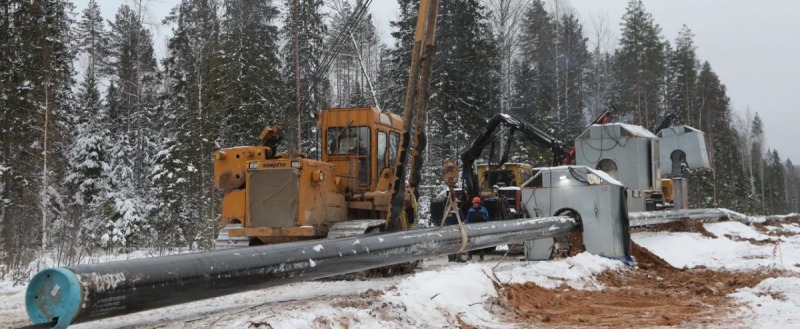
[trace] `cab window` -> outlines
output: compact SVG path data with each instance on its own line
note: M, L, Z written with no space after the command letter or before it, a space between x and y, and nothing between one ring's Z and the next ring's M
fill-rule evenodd
M383 169L387 167L387 161L386 157L387 153L387 133L383 131L378 131L377 138L377 150L378 172L379 176Z
M329 127L327 133L327 149L328 155L351 156L356 156L358 159L358 180L360 185L368 185L370 181L370 151L371 143L370 128L363 126L358 127Z
M389 160L390 166L395 167L398 165L396 163L398 155L400 140L400 133L392 131L389 135Z

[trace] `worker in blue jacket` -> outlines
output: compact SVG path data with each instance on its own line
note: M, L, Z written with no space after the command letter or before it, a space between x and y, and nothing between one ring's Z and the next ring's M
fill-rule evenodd
M486 222L489 220L489 216L488 211L485 207L481 205L481 201L480 197L474 197L472 201L472 206L469 210L466 219L466 223L475 223Z
M466 217L466 223L474 223L489 222L489 217L488 210L483 206L482 206L480 197L474 197L472 201L473 205L469 210ZM483 261L486 250L484 249L481 249L470 252L468 259L471 259L472 253L478 253L481 261Z

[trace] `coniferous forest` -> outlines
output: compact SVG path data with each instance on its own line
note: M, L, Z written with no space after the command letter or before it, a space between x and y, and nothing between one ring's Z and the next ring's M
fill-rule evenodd
M102 16L96 0L79 9L68 0L4 0L0 2L0 254L0 275L12 274L46 252L59 264L71 264L98 250L130 251L140 248L208 248L216 235L221 196L214 188L212 154L215 149L258 142L257 135L265 125L300 126L302 152L317 156L315 113L326 107L374 105L385 111L401 112L419 1L399 0L400 12L391 25L392 44L386 44L369 14L354 24L350 19L363 0L299 0L295 13L289 12L292 1L182 0L156 23L173 32L162 57L157 54L146 1L136 0L120 6L112 18ZM705 131L714 171L691 173L691 207L722 207L754 215L796 212L800 204L800 168L768 146L764 137L765 127L757 111L734 111L725 87L711 63L697 56L692 28L684 26L678 35L666 36L641 0L631 0L618 28L605 20L585 20L565 1L465 0L442 2L428 116L425 184L439 187L440 164L446 159L456 159L493 114L510 113L536 125L569 145L595 117L614 104L617 120L654 129L668 113L676 114L675 124L686 124ZM515 160L548 165L550 155L523 143L515 153ZM297 119L293 120L296 78L300 82L302 98ZM294 41L298 46L298 68L294 68ZM619 42L608 37L613 30Z

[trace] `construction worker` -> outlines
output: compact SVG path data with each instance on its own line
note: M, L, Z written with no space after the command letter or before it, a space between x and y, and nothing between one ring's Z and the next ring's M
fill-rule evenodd
M489 218L488 210L483 206L482 206L480 197L474 197L472 201L473 204L471 208L470 208L466 217L466 223L473 223L488 222ZM480 260L483 261L486 250L484 249L481 249L470 252L468 259L471 259L472 254L475 253L479 254Z
M469 210L466 219L466 223L471 223L488 222L489 218L488 210L482 206L480 197L474 197L472 200L472 206Z

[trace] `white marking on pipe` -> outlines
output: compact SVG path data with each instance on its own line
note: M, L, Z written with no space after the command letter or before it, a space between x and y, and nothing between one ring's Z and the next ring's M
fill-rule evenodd
M314 259L309 259L310 267L315 267L316 265L316 263L312 260Z
M319 252L325 248L320 244L317 245L312 248L317 252Z

